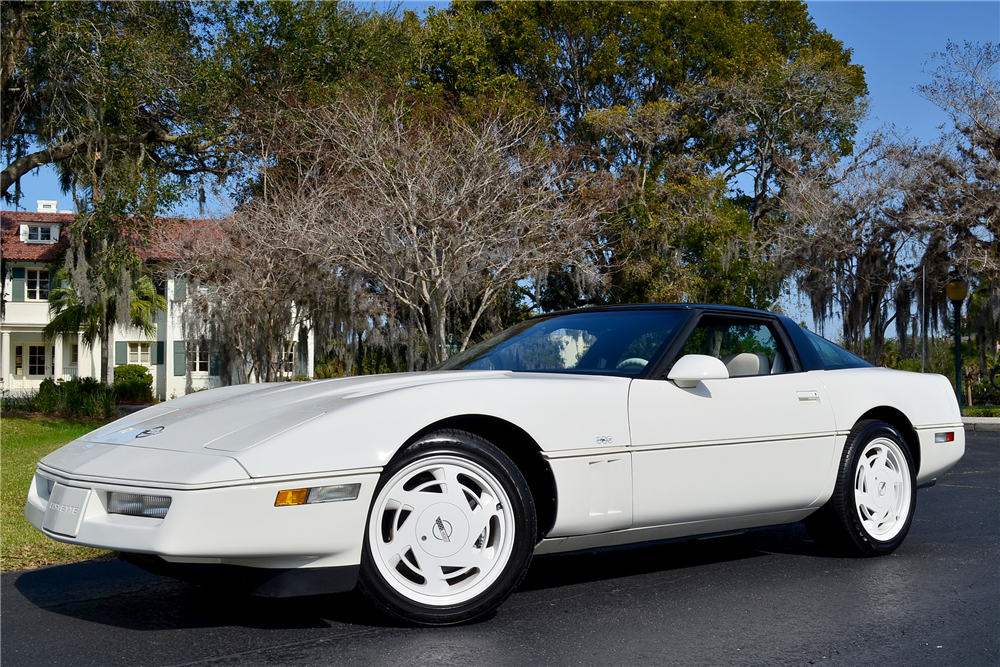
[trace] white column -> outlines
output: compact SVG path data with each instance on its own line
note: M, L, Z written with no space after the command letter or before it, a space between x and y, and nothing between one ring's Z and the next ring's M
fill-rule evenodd
M175 286L175 279L167 279L165 287L166 308L162 314L165 322L163 372L164 376L162 400L169 400L173 392L172 385L174 381L173 372L173 343L174 339L173 332L174 303L173 297ZM184 395L182 390L178 395Z
M82 338L82 334L78 332L75 338L75 340L77 347L77 377L84 377L85 373L83 367L84 346Z
M53 340L53 379L59 379L63 377L63 339L62 335L56 335Z
M310 325L307 335L307 374L310 379L312 379L314 375L315 357L315 336L313 327Z
M12 352L10 342L10 332L2 332L0 347L0 365L2 365L2 377L5 389L9 389L12 375L11 369L12 363Z

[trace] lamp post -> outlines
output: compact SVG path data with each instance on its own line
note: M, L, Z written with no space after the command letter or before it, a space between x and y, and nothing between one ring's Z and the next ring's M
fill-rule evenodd
M961 312L962 304L968 294L968 283L961 278L956 273L947 284L945 290L947 296L954 306L955 328L955 358L956 380L956 392L959 406L961 409L962 403L961 374L962 370L961 353Z

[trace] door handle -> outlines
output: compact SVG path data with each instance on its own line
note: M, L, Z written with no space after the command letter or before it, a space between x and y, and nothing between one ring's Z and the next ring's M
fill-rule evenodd
M799 401L804 402L820 402L820 396L818 392L819 391L811 390L809 391L800 391L796 392Z

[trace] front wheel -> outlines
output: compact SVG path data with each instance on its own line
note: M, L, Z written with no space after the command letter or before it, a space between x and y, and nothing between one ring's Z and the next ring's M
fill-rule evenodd
M857 425L847 440L834 492L829 501L804 522L817 543L831 551L847 555L876 556L892 553L902 544L912 522L916 502L914 465L906 442L896 428L882 421L864 421Z
M514 463L501 451L480 437L458 430L444 430L425 437L411 445L386 468L370 510L363 548L359 586L372 605L391 616L417 624L442 625L471 621L493 611L512 593L527 571L535 544L535 511L528 485Z

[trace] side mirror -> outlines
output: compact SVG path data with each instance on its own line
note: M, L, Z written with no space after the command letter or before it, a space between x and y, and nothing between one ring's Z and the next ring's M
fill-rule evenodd
M668 380L673 380L680 388L694 388L700 381L712 379L729 379L729 373L727 367L721 360L711 356L694 354L690 354L682 357L675 363L668 376Z

